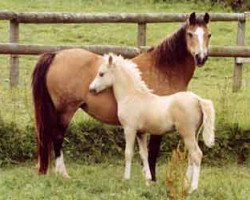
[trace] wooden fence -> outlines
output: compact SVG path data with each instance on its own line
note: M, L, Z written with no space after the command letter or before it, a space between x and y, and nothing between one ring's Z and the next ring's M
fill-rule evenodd
M126 57L133 57L146 50L146 23L159 23L178 22L182 22L186 20L189 14L155 14L151 13L145 14L125 13L113 14L71 13L18 13L7 11L0 11L0 20L9 20L9 43L0 43L0 54L11 54L10 59L10 87L18 85L19 75L19 62L18 55L22 54L27 55L33 55L40 54L44 52L76 47L84 48L99 54L110 52L121 54ZM126 47L107 45L72 46L51 46L41 45L19 44L19 26L21 23L25 24L30 23L34 24L49 23L114 23L138 23L137 40L137 47ZM210 46L209 51L209 56L218 57L235 57L233 81L233 91L237 91L241 88L242 70L242 66L244 62L249 62L250 59L245 57L250 57L250 47L244 47L245 42L246 20L250 18L250 13L212 13L210 16L212 21L231 22L233 21L238 22L236 40L236 46L219 47L217 46Z

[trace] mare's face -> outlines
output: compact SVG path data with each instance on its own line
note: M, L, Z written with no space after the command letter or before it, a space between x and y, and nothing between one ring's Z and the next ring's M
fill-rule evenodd
M208 47L211 34L209 31L207 24L209 23L209 16L207 12L203 17L204 18L196 18L196 17L195 13L192 13L189 18L188 21L188 25L186 31L187 49L188 47L189 52L193 55L195 62L197 66L203 66L205 63L207 59L208 55Z
M106 64L106 61L101 65L94 80L92 82L89 87L90 92L98 93L106 89L107 88L111 87L113 84L113 79L114 81L112 70L113 65L112 61L112 57L110 55L109 60Z

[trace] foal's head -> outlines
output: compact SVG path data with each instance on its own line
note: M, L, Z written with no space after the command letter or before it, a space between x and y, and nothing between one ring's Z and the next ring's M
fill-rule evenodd
M114 79L113 70L114 66L113 57L112 55L106 55L105 57L104 55L104 60L103 64L101 64L99 69L95 78L92 82L89 87L89 90L92 92L98 93L107 88L111 87L113 84Z
M187 48L189 52L193 55L197 66L202 66L206 62L208 55L208 50L209 40L211 36L211 32L210 34L208 27L209 19L210 18L208 13L204 13L206 15L197 17L194 11L189 17L187 24L186 31L186 36Z

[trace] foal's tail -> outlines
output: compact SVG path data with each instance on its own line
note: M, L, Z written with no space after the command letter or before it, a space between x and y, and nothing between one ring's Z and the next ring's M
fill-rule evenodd
M199 101L202 110L203 116L203 130L202 134L203 138L204 141L206 146L211 147L214 145L215 135L214 131L215 117L215 112L213 103L211 100L203 99L200 98Z
M38 164L39 170L39 174L46 174L48 167L50 156L52 142L52 138L51 133L56 122L56 111L48 91L46 83L46 75L51 64L56 54L57 53L44 53L40 58L37 63L33 72L32 79L32 89L35 117L37 141Z

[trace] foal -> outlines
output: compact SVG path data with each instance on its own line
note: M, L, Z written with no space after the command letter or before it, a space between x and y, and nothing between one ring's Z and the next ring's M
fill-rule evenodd
M147 132L151 134L163 134L175 130L179 132L183 139L186 147L189 153L189 160L187 172L187 177L191 184L190 192L198 188L198 183L202 153L195 138L195 134L201 125L203 125L203 139L206 145L210 147L214 144L214 124L215 116L213 104L210 100L203 99L196 95L190 92L181 92L167 96L158 96L152 93L141 78L139 69L132 61L126 60L123 57L110 54L104 56L104 62L100 67L97 75L89 87L90 91L98 93L107 88L113 86L113 90L118 106L118 115L120 122L124 129L126 145L125 150L125 167L124 178L129 180L135 138L138 131L143 133ZM147 139L146 134L142 134L138 139L139 148L145 174L146 180L151 180L151 175L148 162Z

